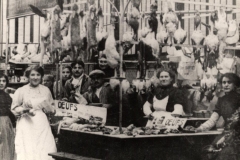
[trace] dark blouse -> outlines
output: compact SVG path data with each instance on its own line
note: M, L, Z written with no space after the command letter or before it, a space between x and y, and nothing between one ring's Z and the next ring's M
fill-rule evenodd
M16 123L16 121L15 117L11 111L11 107L12 99L9 95L10 94L8 94L2 90L0 90L0 116L9 116L10 119L14 127L15 127Z
M240 106L240 94L236 93L238 92L233 91L228 94L224 95L224 96L219 98L214 111L218 113L220 117L221 116L222 116L225 122L225 124L227 124L226 121L227 123L227 118L230 118Z
M169 96L168 102L166 107L166 111L169 112L173 112L174 110L174 106L175 104L179 104L183 106L184 109L184 97L185 97L182 91L182 90L179 89L175 87L171 86L167 87L159 87L154 90L155 91L150 92L148 97L147 100L150 104L153 104L153 99L155 95L158 100L161 100L168 96Z
M12 112L10 111L11 107L12 100L11 97L8 95L10 94L8 94L2 90L0 90L0 116L10 116L8 115Z

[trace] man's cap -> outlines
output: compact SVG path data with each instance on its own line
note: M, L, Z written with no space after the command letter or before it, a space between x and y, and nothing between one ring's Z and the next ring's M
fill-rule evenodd
M90 78L96 75L105 76L105 73L103 71L96 69L98 70L94 70L90 72L89 76Z

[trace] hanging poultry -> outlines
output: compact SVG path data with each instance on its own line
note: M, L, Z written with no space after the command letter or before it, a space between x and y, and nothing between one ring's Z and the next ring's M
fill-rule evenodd
M237 43L239 39L239 28L238 24L236 20L229 20L228 23L228 27L229 25L228 29L227 38L226 36L225 42L229 45L233 45Z
M95 51L97 51L97 47L96 49L98 43L97 42L96 33L97 19L96 12L96 8L94 4L89 7L89 12L87 16L86 23L87 21L86 25L87 31L87 38L88 50L88 54L87 58L88 60L92 60L95 56Z
M80 38L82 42L81 48L82 50L86 50L87 48L87 32L86 25L87 27L86 21L86 17L83 10L82 9L79 13L80 19Z
M217 20L214 21L215 27L215 28L217 31L217 35L220 42L219 49L219 57L223 57L223 55L224 49L226 45L225 40L227 36L228 29L228 25L226 21L226 16L225 9L222 7L220 7L217 11Z
M160 25L160 30L157 34L157 41L160 43L165 43L166 44L168 40L168 34L165 27L164 27L162 19L163 18L163 14L161 14L160 17L160 21L161 27Z
M51 50L52 52L60 47L61 47L61 41L62 39L60 27L60 20L59 15L62 10L61 9L59 5L57 5L52 9L48 11L47 12L46 14L44 13L36 7L32 5L29 5L29 6L34 13L44 18L44 22L43 27L40 32L41 36L40 41L40 47L41 49L39 61L41 66L43 63L43 59L46 49L46 48L50 48L50 46L52 46ZM50 34L52 31L52 43L50 40ZM54 55L52 55L52 61L54 61Z
M198 28L201 23L201 19L200 14L197 10L196 15L194 19L194 25L195 29L192 34L191 37L192 46L193 45L203 45L205 37L202 31L199 29ZM193 47L193 51L195 60L198 60L198 62L201 62L200 57L201 48L199 47Z
M51 44L52 48L52 51L56 51L56 50L61 48L61 43L62 37L61 32L60 17L61 9L58 5L56 6L55 6L52 12L51 23L52 40Z
M168 35L170 39L168 40L170 41L169 44L172 45L173 41L173 37L176 30L177 30L178 22L178 18L175 12L173 11L171 2L167 2L168 5L167 6L168 10L167 8L167 12L163 15L163 23L166 29L167 29Z
M138 9L139 11L139 7L140 5L142 0L131 0L132 6Z
M79 16L77 12L78 12L78 5L74 4L71 9L72 11L72 12L70 16L69 30L68 41L69 39L71 44L72 56L71 54L72 59L77 59L78 55L78 52L77 51L79 47L81 47L80 30L80 23Z
M216 66L217 62L217 58L219 57L219 41L217 36L213 34L213 30L210 26L210 33L205 39L204 49L205 55L204 63L203 67L205 71L207 71L207 67L212 68L215 66Z
M178 29L175 31L174 35L173 39L174 37L174 43L177 44L183 44L185 41L187 37L187 32L181 28L181 20L182 18L180 17L184 16L182 14L178 14L179 21L178 25ZM182 48L177 46L175 48L178 50Z
M127 17L126 21L131 28L133 29L134 35L133 39L136 40L137 40L137 36L139 25L139 21L138 23L140 13L136 7L133 7L131 10L131 12L127 13Z
M148 19L149 28L151 29L151 32L155 32L154 33L155 39L156 37L158 26L158 21L156 17L157 16L156 11L158 7L157 8L157 3L155 2L153 3L152 3L150 7L151 11L150 17Z
M105 46L105 51L104 49L103 54L105 54L107 58L107 62L110 67L114 69L119 65L120 58L119 54L116 49L116 42L114 36L114 27L112 26L110 26L109 33L109 35L106 41Z
M132 32L125 32L123 36L122 42L121 46L122 44L123 50L123 54L129 53L127 52L133 47L133 43L131 43L135 40L133 40L133 36L134 36Z
M105 48L105 43L108 35L106 31L104 29L103 31L104 23L104 19L102 11L102 8L100 7L97 13L98 17L98 20L99 30L96 34L96 38L98 43L98 51L103 51Z
M157 58L158 58L160 49L159 47L159 43L158 42L155 38L155 36L154 32L149 33L146 37L147 38L142 38L142 40L144 43L152 48L152 55Z

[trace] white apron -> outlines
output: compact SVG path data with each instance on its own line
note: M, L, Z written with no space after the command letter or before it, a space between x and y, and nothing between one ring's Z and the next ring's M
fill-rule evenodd
M157 96L154 96L153 101L153 107L155 111L152 114L153 117L154 115L154 119L152 120L148 120L146 127L151 127L156 124L154 124L156 120L156 119L160 119L162 116L166 117L171 116L171 112L167 112L166 109L169 97L170 96L167 96L161 100L159 100L155 97Z
M52 156L48 156L48 153L56 152L56 146L55 142L46 114L41 110L45 107L39 107L43 105L44 101L51 101L51 94L49 90L42 86L38 87L39 88L32 89L27 85L15 91L14 99L13 103L19 104L24 103L30 100L35 111L35 116L31 116L27 114L23 115L18 119L16 129L15 147L17 158L17 160L53 160Z

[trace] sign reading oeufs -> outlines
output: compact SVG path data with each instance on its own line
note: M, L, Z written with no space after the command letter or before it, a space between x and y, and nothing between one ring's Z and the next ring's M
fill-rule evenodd
M7 18L11 18L18 17L23 15L27 15L32 13L31 8L30 10L29 4L33 5L40 9L45 9L53 7L56 5L56 0L8 0L7 7Z
M82 118L88 120L90 120L92 118L101 119L103 124L107 123L106 122L107 113L107 109L102 107L89 106L80 104L65 102L66 101L61 101L55 100L55 106L56 110L67 114L73 116L71 117Z

